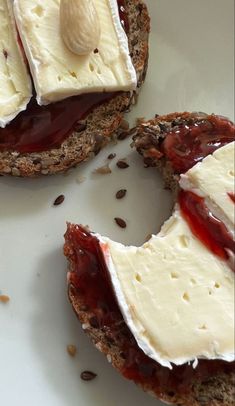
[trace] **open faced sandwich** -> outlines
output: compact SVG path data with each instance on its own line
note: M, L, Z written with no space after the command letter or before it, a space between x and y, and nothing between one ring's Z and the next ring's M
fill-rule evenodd
M124 115L136 98L145 77L148 59L148 37L150 26L148 11L142 0L49 0L44 2L35 0L0 0L0 175L9 175L30 177L63 172L98 153L120 126Z
M175 204L172 216L165 222L160 231L141 247L125 246L99 234L91 232L79 225L69 224L65 237L64 252L69 261L68 280L68 294L73 307L83 327L99 350L106 354L108 360L125 377L132 380L145 390L168 403L189 406L234 406L234 266L235 245L234 238L235 194L234 187L235 125L224 117L199 113L175 113L164 116L157 116L152 120L140 123L134 130L133 145L143 157L145 165L158 167L162 173L166 184L174 192Z

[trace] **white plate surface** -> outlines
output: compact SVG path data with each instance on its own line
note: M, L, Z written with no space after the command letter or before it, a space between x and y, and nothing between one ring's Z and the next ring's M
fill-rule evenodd
M32 180L0 178L0 292L9 295L11 299L7 305L0 304L0 404L8 406L94 406L157 406L162 404L144 393L133 384L125 380L109 365L104 357L93 347L81 329L66 299L66 262L62 254L63 235L66 220L88 224L95 230L125 243L141 244L148 234L156 231L170 213L171 203L170 194L162 189L162 182L155 170L144 169L140 157L128 147L129 140L107 148L94 160L73 171L68 175ZM148 4L152 19L150 63L147 79L138 104L132 111L130 119L142 116L150 117L155 114L186 110L214 112L228 116L233 119L234 109L233 59L234 41L234 4L233 0L148 0ZM118 158L127 157L131 167L125 171L118 170L113 162L111 175L93 175L92 171L103 164L111 151L116 151ZM98 378L90 383L80 382L80 371L90 369L98 374ZM115 216L126 218L128 226L125 231L118 229L113 220ZM66 345L71 343L78 347L77 358L71 359L66 352ZM129 191L125 200L115 201L115 192L124 186ZM52 206L54 199L62 192L65 196L65 202L56 208ZM82 184L77 183L81 175L86 178Z

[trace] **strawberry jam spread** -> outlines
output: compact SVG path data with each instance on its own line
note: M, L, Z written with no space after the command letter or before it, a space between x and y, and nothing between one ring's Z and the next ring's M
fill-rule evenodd
M172 370L164 367L145 355L143 351L139 348L133 336L125 323L121 314L112 289L102 251L98 239L80 226L68 225L68 229L65 236L65 243L64 252L71 262L72 266L72 271L69 275L69 280L70 292L81 300L81 310L90 311L92 315L90 321L91 326L98 329L103 332L107 341L108 345L116 344L120 351L120 356L123 361L121 372L127 378L133 380L137 383L151 385L158 395L162 391L168 394L168 396L174 396L174 392L185 394L191 389L192 381L198 379L207 381L210 377L220 373L228 373L234 369L234 363L229 363L221 361L214 361L200 360L197 368L193 369L191 365L174 366Z
M126 1L124 0L118 0L119 12L120 19L124 29L126 33L129 33L130 27L128 17L126 10Z
M91 94L86 94L69 98L59 102L45 106L39 106L36 101L35 96L27 106L27 110L21 113L4 129L0 128L0 151L16 151L22 153L28 153L45 151L54 148L59 148L65 139L69 137L77 128L78 121L85 118L95 107L108 101L119 93L95 93ZM120 18L122 25L128 34L129 28L128 16L125 8L126 4L126 0L117 0Z
M215 217L208 208L205 202L205 199L189 191L181 191L179 194L179 202L182 214L186 220L195 236L199 239L216 255L225 260L229 259L228 249L231 252L235 252L235 242L222 221Z
M23 153L38 152L60 147L62 143L76 128L77 122L85 117L94 107L107 101L114 97L115 93L98 93L94 94L88 94L71 98L46 106L39 106L34 98L32 99L27 108L27 110L18 115L10 124L3 129L0 129L0 151L13 150Z
M161 151L171 163L175 172L180 173L184 173L189 169L208 155L213 153L217 149L227 144L235 139L235 125L226 118L214 115L210 115L203 120L194 121L191 123L180 124L167 134L161 146Z

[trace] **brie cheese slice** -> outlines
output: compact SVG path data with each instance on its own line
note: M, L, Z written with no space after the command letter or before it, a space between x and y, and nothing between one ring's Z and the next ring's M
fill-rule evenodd
M192 361L196 361L200 358L225 360L231 362L234 358L234 275L227 263L214 256L193 234L177 209L172 217L163 226L161 232L139 248L131 246L127 247L103 237L97 236L100 241L114 291L124 318L139 346L147 355L165 367L172 368L172 364L180 365Z
M185 175L181 175L180 186L186 190L191 190L200 195L206 198L207 205L214 215L222 221L223 221L227 228L233 235L235 231L235 207L234 202L229 195L235 195L235 142L231 142L215 151L212 155L207 156L203 161L197 164L188 171Z
M192 361L196 365L198 359L219 359L229 361L234 361L234 274L230 267L230 262L222 259L216 255L194 235L177 205L173 215L163 226L159 234L152 237L150 241L138 248L133 246L127 247L104 237L98 236L112 284L120 309L127 324L134 336L140 348L150 357L164 366L171 368L172 364L179 365ZM221 220L234 229L234 203L227 193L234 192L234 142L219 149L212 155L207 157L181 177L181 186L204 197L216 217L219 212Z
M28 103L32 95L31 84L31 80L29 75L21 48L19 44L12 9L12 0L0 0L0 127L4 128L7 124L17 116L21 111L25 110Z
M37 95L37 100L40 105L44 105L73 96L84 93L99 92L125 91L135 89L137 82L136 73L129 54L128 40L120 21L116 0L94 0L100 23L101 35L98 48L88 55L77 55L69 50L64 43L60 30L60 0L46 0L42 2L33 0L14 0L14 11L19 31L29 63Z

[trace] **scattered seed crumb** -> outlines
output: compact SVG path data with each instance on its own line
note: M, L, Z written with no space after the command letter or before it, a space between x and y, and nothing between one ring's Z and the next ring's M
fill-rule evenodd
M108 354L107 356L107 360L110 364L112 362L112 358L110 354Z
M116 193L116 197L117 199L121 199L125 197L127 192L127 190L126 189L122 189L120 190Z
M120 124L120 128L124 130L128 130L129 128L129 124L127 120L123 119Z
M125 220L122 219L118 217L114 218L114 219L116 223L119 227L124 229L124 227L125 229L127 225L125 221Z
M10 297L6 295L0 295L0 302L4 303L8 303L10 301Z
M136 119L136 125L140 125L145 121L145 117L140 117Z
M77 352L77 349L75 345L69 344L71 345L67 345L67 350L68 354L72 357L75 357Z
M117 137L118 140L121 141L126 139L129 134L129 132L128 131L124 131L120 133L119 133Z
M108 155L107 159L111 160L115 158L116 157L116 153L112 153Z
M55 200L53 204L55 206L57 206L63 203L65 199L65 196L63 195L59 195Z
M7 60L8 56L8 53L4 48L3 53L4 56Z
M89 226L90 225L86 225L82 227L84 228L84 230L89 233L91 230Z
M97 374L93 372L89 371L83 371L80 376L82 380L86 381L90 381L95 379L97 376Z
M94 173L106 175L106 174L110 174L112 172L108 164L106 165L105 165L94 170Z
M86 179L86 177L84 176L78 176L76 179L76 183L80 184L84 182Z
M116 165L117 165L117 167L121 169L125 169L129 167L129 164L124 160L119 160Z

